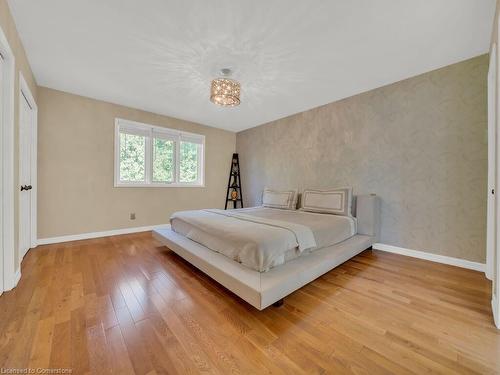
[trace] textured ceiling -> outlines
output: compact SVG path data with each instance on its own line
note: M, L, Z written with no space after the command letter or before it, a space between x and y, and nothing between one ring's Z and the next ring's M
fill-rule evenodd
M39 85L230 130L239 131L482 54L488 51L495 5L495 0L435 0L431 1L389 0L270 1L216 0L106 0L8 0L9 4L36 78ZM242 86L242 105L234 108L217 107L209 101L209 84L221 67L231 67Z

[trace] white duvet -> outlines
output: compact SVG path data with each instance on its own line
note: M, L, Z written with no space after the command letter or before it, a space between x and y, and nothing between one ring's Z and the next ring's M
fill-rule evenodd
M224 211L220 210L207 210L185 211L178 212L172 215L171 220L172 229L182 235L257 271L264 272L291 259L313 250L340 242L350 237L356 233L355 219L346 217L258 207L254 208Z

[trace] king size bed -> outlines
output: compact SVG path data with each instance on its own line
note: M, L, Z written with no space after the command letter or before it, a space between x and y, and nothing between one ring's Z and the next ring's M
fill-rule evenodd
M377 241L379 230L379 198L373 195L349 196L349 215L337 215L271 207L258 207L226 211L220 210L202 210L177 212L171 218L171 226L153 230L153 236L170 249L259 310L281 301L284 297L368 248Z

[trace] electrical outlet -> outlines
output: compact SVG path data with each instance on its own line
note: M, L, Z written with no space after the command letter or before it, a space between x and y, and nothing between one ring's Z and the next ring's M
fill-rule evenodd
M134 213L130 213L130 220L135 220L136 218L136 214Z

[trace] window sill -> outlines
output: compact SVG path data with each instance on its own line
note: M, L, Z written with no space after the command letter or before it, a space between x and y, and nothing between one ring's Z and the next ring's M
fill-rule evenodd
M114 186L116 188L185 188L183 187L190 188L203 188L206 186L203 184L184 184L174 183L170 184L154 183L150 184L136 183L115 183Z

